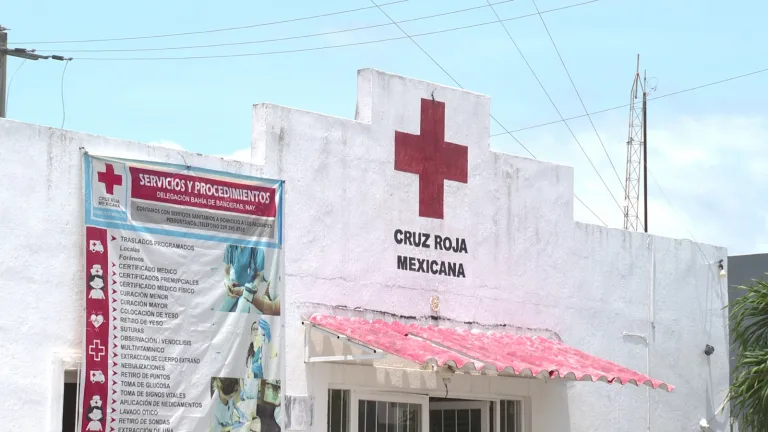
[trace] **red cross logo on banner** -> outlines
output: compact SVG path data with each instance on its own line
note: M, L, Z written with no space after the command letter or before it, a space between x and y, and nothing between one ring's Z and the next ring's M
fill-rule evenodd
M115 185L116 186L122 186L123 182L122 179L122 175L115 173L114 168L112 164L106 163L104 172L97 172L97 176L98 182L105 184L106 194L113 195Z
M445 103L428 99L421 99L421 111L420 134L415 135L395 130L395 170L419 175L419 216L428 218L443 219L444 213L444 181L447 180L464 183L468 182L468 147L445 141Z

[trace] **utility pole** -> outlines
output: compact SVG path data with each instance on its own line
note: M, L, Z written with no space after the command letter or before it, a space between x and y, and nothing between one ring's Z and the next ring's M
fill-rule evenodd
M641 80L639 72L639 53L637 59L636 73L634 75L630 96L629 124L628 129L624 213L625 211L624 229L634 231L647 230L647 204L645 214L645 227L640 221L640 184L641 176L645 178L644 171L640 169L646 165L645 140L645 82ZM638 101L638 94L642 90L642 99ZM647 203L647 191L643 197Z
M9 49L7 41L8 39L8 29L0 25L0 118L6 118L7 97L6 89L7 81L6 83L8 57L15 57L34 61L42 59L51 59L61 61L71 61L72 57L66 57L58 55L42 55L36 54L34 49L17 48Z
M7 48L7 33L4 27L0 26L0 118L6 118L6 83L7 61L7 56L6 52Z
M644 70L642 103L643 147L643 180L644 202L643 206L644 210L644 229L647 234L648 230L648 197L647 166L647 92L647 75Z

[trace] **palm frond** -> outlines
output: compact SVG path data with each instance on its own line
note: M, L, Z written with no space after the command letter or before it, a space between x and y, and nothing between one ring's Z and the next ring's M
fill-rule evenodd
M768 283L761 281L754 281L753 285L737 287L745 294L730 304L730 331L736 353L735 377L727 398L733 403L732 416L738 420L741 430L749 430L755 432L768 432Z

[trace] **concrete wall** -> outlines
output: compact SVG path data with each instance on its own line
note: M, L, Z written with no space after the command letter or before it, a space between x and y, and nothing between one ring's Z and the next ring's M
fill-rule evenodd
M374 310L393 315L422 317L430 314L429 301L434 294L440 297L440 316L446 325L465 321L477 326L502 324L556 331L568 344L646 373L646 346L642 339L621 336L623 332L643 333L650 338L650 375L678 386L674 393L650 392L651 431L695 430L701 417L707 417L714 430L725 430L726 417L715 415L728 385L727 337L725 327L726 281L718 278L715 261L727 257L726 249L676 240L573 222L573 172L571 168L489 151L489 97L365 69L358 74L357 122L268 104L254 106L254 158L265 163L266 176L286 179L286 295L287 395L312 394L317 400L313 432L325 430L326 369L303 364L300 318L317 311ZM535 392L533 426L535 431L647 431L649 399L645 389L612 387L597 383L533 383L525 391ZM418 217L418 176L394 170L395 130L419 135L421 98L445 102L445 140L468 146L469 183L445 182L445 216L443 220ZM470 253L462 255L411 248L394 243L393 232L396 228L466 238ZM397 270L397 254L464 262L468 274L464 280ZM719 348L711 358L702 353L707 342ZM381 387L399 382L379 377ZM351 371L345 379L357 381Z
M313 432L325 430L325 390L343 381L364 382L383 388L407 388L404 382L367 369L340 373L338 366L304 365L301 317L316 312L350 313L366 309L392 315L422 317L430 314L429 297L440 296L440 318L446 326L459 322L478 327L501 324L556 332L566 343L678 386L673 393L593 383L547 382L517 379L491 382L486 378L458 382L468 392L510 393L531 398L533 431L648 431L649 402L652 431L694 430L701 417L708 417L715 430L725 430L725 416L714 416L728 385L727 337L725 327L726 281L718 278L715 261L728 255L723 248L670 239L573 222L573 169L490 151L489 97L369 70L358 73L357 122L271 105L254 106L252 159L262 167L0 119L2 227L0 291L3 295L0 346L6 361L1 373L7 388L0 395L0 416L9 430L22 428L30 422L29 411L55 412L57 372L62 366L61 353L81 350L82 211L81 146L94 154L183 163L227 171L285 179L285 235L286 395L313 395L316 399ZM420 99L433 97L446 104L445 140L468 147L468 183L445 182L445 219L419 218L418 176L394 170L394 131L420 133ZM467 254L418 249L396 244L392 235L397 228L466 239ZM463 279L397 270L397 254L463 263L467 275ZM623 332L643 333L651 339L648 349L642 339L621 336ZM701 354L707 342L717 348L711 358ZM57 432L55 415L49 414L47 430Z

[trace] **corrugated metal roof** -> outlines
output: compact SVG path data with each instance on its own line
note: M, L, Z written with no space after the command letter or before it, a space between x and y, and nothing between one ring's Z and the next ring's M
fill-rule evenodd
M463 370L492 371L501 374L569 379L583 381L601 381L609 383L645 385L670 391L675 387L609 361L589 354L557 341L540 337L521 336L507 333L474 331L445 327L406 324L396 321L373 320L323 315L315 315L309 320L315 325L331 332L345 336L351 340L418 364L449 365Z

